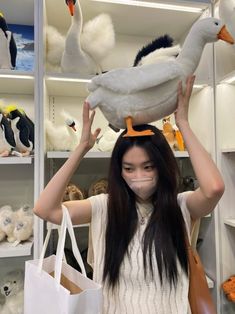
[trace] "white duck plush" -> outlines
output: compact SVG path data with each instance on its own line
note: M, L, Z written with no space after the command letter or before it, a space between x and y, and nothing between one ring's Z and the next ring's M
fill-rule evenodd
M219 16L222 21L226 26L229 32L234 39L235 39L235 0L220 0L219 5Z
M99 106L107 120L114 126L118 128L127 128L127 132L124 136L150 135L153 133L149 130L140 133L133 130L132 125L136 125L153 122L171 114L175 111L177 104L177 89L179 81L185 82L187 76L193 74L197 67L201 57L204 47L207 43L214 42L220 39L233 43L233 39L219 19L213 18L205 18L195 22L186 38L181 51L175 60L164 61L153 64L136 67L116 69L101 75L94 77L88 87L90 93L86 100L89 104L91 109Z
M51 149L57 151L73 151L78 144L80 139L80 134L78 130L77 130L75 126L77 125L76 120L70 116L67 112L63 110L61 114L65 123L64 125L56 125L51 121L47 119L45 120L46 134L47 139L48 143L49 144Z

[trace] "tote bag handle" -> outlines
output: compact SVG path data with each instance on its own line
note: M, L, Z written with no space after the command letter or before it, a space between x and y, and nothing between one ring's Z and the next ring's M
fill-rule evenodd
M66 234L66 230L68 230L70 237L72 245L72 251L81 269L82 274L86 277L87 277L85 267L79 250L77 244L72 223L71 220L70 215L67 209L63 204L62 206L63 215L60 229L59 236L56 253L55 272L55 279L58 286L60 285L60 281L62 269L62 265L64 254L64 250ZM48 223L48 229L47 233L39 259L38 268L38 272L39 274L42 270L43 262L51 234L52 228L52 223Z
M67 209L64 205L62 205L63 217L62 219L61 230L57 246L56 256L55 269L55 280L58 286L60 285L60 281L62 270L62 266L64 251L65 241L66 235L66 231L67 229L70 236L72 245L72 251L81 269L83 275L86 277L86 273L83 261L79 250L77 244L71 220L70 215Z

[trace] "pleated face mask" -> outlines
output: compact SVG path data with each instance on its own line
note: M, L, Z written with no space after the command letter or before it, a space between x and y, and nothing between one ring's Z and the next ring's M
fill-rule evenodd
M155 191L157 182L156 176L150 177L131 178L131 179L124 176L123 177L125 181L133 192L140 198L144 201L148 200L152 195Z

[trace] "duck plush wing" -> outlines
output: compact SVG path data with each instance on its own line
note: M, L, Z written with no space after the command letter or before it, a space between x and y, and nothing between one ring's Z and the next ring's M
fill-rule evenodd
M98 87L102 87L116 93L125 94L129 94L145 90L146 89L160 85L178 77L180 78L183 74L181 66L175 61L164 61L160 63L145 65L137 67L124 68L116 69L110 71L104 74L99 75L93 78L90 84L88 84L88 90L92 92L96 90Z

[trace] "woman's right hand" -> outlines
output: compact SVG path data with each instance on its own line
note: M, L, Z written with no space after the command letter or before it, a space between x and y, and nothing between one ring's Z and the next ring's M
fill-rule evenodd
M97 128L93 134L91 131L91 129L95 114L95 110L90 110L90 107L88 102L84 102L83 109L83 125L81 137L80 141L80 145L81 145L84 147L85 151L89 151L94 145L99 134L101 130L100 128Z

